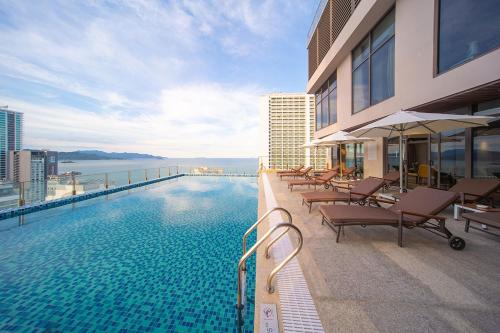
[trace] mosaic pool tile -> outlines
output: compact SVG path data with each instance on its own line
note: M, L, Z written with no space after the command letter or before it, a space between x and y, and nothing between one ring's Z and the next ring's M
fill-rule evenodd
M257 182L255 178L209 177L183 177L176 180L154 184L147 187L118 193L26 215L22 226L18 226L18 217L0 221L0 332L236 332L236 267L241 253L241 236L257 217ZM255 284L255 262L253 258L249 264L248 293L253 299ZM253 331L253 302L249 299L246 316L245 332Z

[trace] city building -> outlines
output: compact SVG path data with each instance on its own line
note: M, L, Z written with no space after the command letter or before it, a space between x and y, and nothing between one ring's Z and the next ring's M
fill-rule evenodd
M0 107L0 180L5 180L8 175L8 151L18 151L22 149L23 141L23 113L10 110L6 107Z
M17 183L23 183L24 197L24 201L40 201L44 200L47 193L47 186L46 179L50 176L57 175L57 152L52 151L34 150L28 150L14 151L10 150L8 160L8 180Z
M386 0L322 0L319 6L308 36L308 62L309 76L306 92L316 95L316 119L315 138L321 138L341 130L350 131L402 109L424 112L482 115L497 117L489 127L457 130L430 135L409 137L406 143L408 171L428 170L424 179L428 185L447 188L461 178L477 177L481 178L500 177L500 59L500 7L497 1L447 0L396 1ZM361 145L348 145L346 151L332 150L333 161L341 152L346 162L362 166L365 175L380 176L391 168L399 168L397 140L379 139L374 142Z
M314 110L315 100L314 95L301 93L273 93L261 97L260 106L260 164L262 168L283 169L287 169L301 165L312 166L321 169L326 167L325 162L325 148L318 149L305 147L313 138L316 119Z

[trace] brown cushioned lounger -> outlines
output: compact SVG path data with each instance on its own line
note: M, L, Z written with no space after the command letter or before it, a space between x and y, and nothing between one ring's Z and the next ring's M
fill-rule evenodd
M304 167L304 165L300 165L299 167L293 168L292 168L288 170L277 171L277 175L289 173L296 173L303 169Z
M335 203L338 201L348 202L349 205L352 202L356 202L364 206L365 201L385 184L385 181L380 178L370 177L356 183L348 192L333 192L329 191L327 192L321 191L301 193L303 198L302 205L306 204L309 208L309 212L311 212L313 202L320 202L324 203L331 202Z
M345 226L354 225L368 226L375 225L388 225L398 227L398 245L403 247L403 227L410 228L420 227L448 239L450 247L456 250L462 250L465 246L465 241L458 237L456 237L446 228L445 223L446 218L436 215L446 208L456 200L458 196L456 193L452 192L422 187L418 187L400 198L402 199L388 208L376 207L369 207L341 205L324 205L320 206L320 211L322 215L322 223L327 223L337 234L337 243L339 240L340 232ZM375 202L390 202L384 200L376 199Z
M347 179L351 178L355 173L356 171L356 167L350 167L350 168L343 170L343 172L342 176Z
M395 184L399 185L400 174L399 171L390 171L383 176L384 181L385 179L384 189L388 189L391 185Z
M292 178L299 177L304 177L314 168L310 167L308 167L306 168L301 170L297 172L291 173L283 173L279 175L280 179L283 180L283 177L294 177Z
M338 175L338 171L332 170L318 177L313 177L312 179L300 180L292 180L288 181L288 188L292 191L294 186L312 185L316 188L317 185L324 185L326 189L327 187L328 189L328 184L331 179Z
M481 200L481 199L485 199L494 192L500 187L500 179L462 179L449 189L449 191L457 193L460 195L460 201L463 203L475 203Z
M475 227L470 225L470 221L486 225L490 227L500 229L500 209L490 212L472 213L465 213L461 216L466 219L465 228L465 232L469 232L469 228L482 231L493 235L500 236L500 235L490 232L484 229Z

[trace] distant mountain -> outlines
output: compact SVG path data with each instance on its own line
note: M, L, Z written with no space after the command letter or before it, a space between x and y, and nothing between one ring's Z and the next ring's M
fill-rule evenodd
M97 150L77 150L79 151L67 152L59 152L58 155L60 161L69 160L118 160L147 159L164 159L164 157L151 155L147 154L133 153L126 153L128 152L120 153L115 152L109 153Z

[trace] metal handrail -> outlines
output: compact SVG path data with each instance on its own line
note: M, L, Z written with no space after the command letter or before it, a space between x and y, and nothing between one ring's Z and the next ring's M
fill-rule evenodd
M269 210L262 216L262 217L258 219L256 223L249 228L245 233L243 237L242 242L243 255L245 255L246 251L246 242L248 237L255 228L266 218L273 212L276 211L280 211L284 212L287 216L288 219L288 223L292 224L292 217L290 213L285 209L281 207L276 207ZM270 243L273 243L283 235L281 235L278 237L272 242ZM266 252L267 254L267 249Z
M281 228L287 228L285 232L273 240L273 243L285 233L292 229L298 234L298 245L293 252L280 263L269 275L267 281L267 291L272 294L275 290L272 286L272 281L275 275L291 260L295 257L302 248L303 238L301 231L296 226L291 223L280 223L273 227L264 234L262 238L255 243L246 253L244 253L238 264L238 273L237 296L237 302L236 306L238 313L238 324L241 328L243 324L243 311L244 307L243 300L243 292L244 294L243 286L244 280L241 275L245 275L246 262L251 255L257 250L259 246L271 236L273 232ZM280 210L285 210L281 208ZM267 213L270 213L272 210Z

